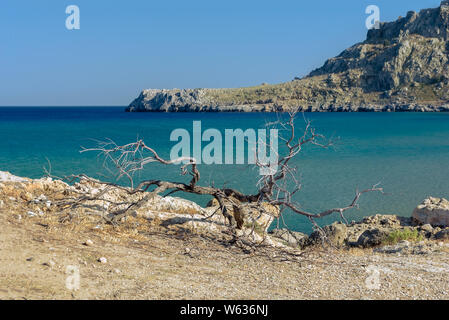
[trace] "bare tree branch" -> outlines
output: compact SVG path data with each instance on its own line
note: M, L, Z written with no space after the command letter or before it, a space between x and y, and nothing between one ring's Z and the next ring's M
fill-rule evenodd
M344 212L358 207L360 198L364 193L377 192L383 193L383 189L377 184L368 189L356 192L355 196L349 204L343 207L332 208L318 213L309 212L302 209L294 200L294 195L300 191L302 186L297 169L291 162L301 153L305 145L312 145L324 148L330 148L334 143L315 131L310 121L304 118L304 129L301 135L297 135L295 120L297 113L292 111L285 121L282 116L278 116L278 120L266 125L278 127L282 134L278 137L283 143L285 151L277 154L277 171L270 175L261 176L256 186L258 191L254 194L246 194L231 188L198 185L201 177L197 164L197 160L192 157L183 157L167 160L162 157L142 140L123 145L117 145L113 140L99 141L96 148L83 148L81 152L97 152L104 157L104 166L110 171L115 173L116 179L126 178L129 182L130 188L122 187L115 183L100 182L84 175L72 176L72 180L83 179L126 191L130 195L140 193L145 194L142 198L125 206L121 203L113 204L119 208L116 212L117 217L125 216L127 211L138 208L152 197L166 193L170 195L177 192L182 192L201 195L207 195L215 198L218 204L218 210L226 219L232 228L241 228L241 224L236 217L235 212L239 211L244 205L264 210L261 204L265 203L279 209L281 219L285 209L308 218L314 226L318 226L314 220L336 213L345 221ZM181 164L181 175L191 175L189 183L158 180L145 180L135 183L134 178L135 173L139 172L146 166L156 162L168 166ZM106 189L95 196L82 196L77 199L73 199L72 205L78 205L83 202L101 198ZM255 151L256 168L265 168L270 169L270 164L263 163L257 156ZM277 152L270 142L265 145L272 152Z

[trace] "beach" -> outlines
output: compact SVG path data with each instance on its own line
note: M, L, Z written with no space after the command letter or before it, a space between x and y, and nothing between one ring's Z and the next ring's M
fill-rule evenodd
M76 189L56 180L46 179L32 180L3 173L0 200L0 299L263 299L448 299L449 288L448 273L449 242L447 238L436 239L437 227L433 235L408 241L401 241L394 246L384 244L366 248L358 246L311 245L302 248L293 246L270 235L270 241L256 247L230 244L224 227L213 228L208 224L179 219L174 222L172 217L183 217L177 210L188 204L181 200L174 200L178 207L163 210L164 202L153 203L151 214L131 214L116 223L106 223L101 214L105 209L90 206L78 208L58 206L60 202L71 198L71 192ZM348 226L348 230L357 230L361 225L368 229L381 225L396 225L404 219L391 216L366 217L363 224ZM76 288L71 281L74 269L79 277ZM424 236L428 229L416 226Z

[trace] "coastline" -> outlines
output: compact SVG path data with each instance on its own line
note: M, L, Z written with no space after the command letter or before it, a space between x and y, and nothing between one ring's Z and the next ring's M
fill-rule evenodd
M147 112L164 113L168 112L187 113L200 113L204 112L217 113L287 113L293 111L309 113L321 113L332 112L339 113L362 112L370 113L391 112L418 112L422 113L429 112L449 112L449 104L436 105L412 105L406 104L397 106L391 105L369 106L334 106L302 107L300 106L296 109L284 109L283 107L262 105L224 106L219 107L203 106L184 106L182 107L172 106L165 110L154 110L150 109L146 110L133 110L129 107L125 107L125 112Z
M292 307L294 315L303 312L300 300L422 300L449 301L449 0L437 1L432 9L422 3L290 2L286 3L152 2L138 0L132 3L91 1L67 5L50 1L28 5L11 1L3 5L5 38L2 102L0 118L0 300L142 300L150 314L159 310L169 318L244 315L272 318ZM387 23L380 19L399 17ZM405 11L407 6L421 11Z
M427 227L415 226L426 237L412 241L404 240L392 245L358 246L342 245L340 234L346 227L346 232L392 228L412 228L410 219L393 216L371 216L358 223L352 223L345 227L339 223L326 228L334 245L322 245L321 239L315 244L302 247L289 245L290 239L269 235L271 240L254 250L247 246L225 245L227 236L219 229L204 225L192 217L206 209L184 200L172 198L168 207L162 199L152 203L149 208L132 214L113 225L101 221L101 217L107 216L107 208L103 205L97 208L93 207L66 208L57 206L58 202L67 198L76 190L88 195L99 191L96 187L85 184L69 186L60 181L46 178L34 180L17 177L3 172L0 176L0 240L0 272L3 276L0 280L0 287L9 289L0 291L0 298L40 298L85 299L99 298L116 299L327 299L447 299L449 292L448 270L449 239L433 239L436 233ZM77 266L81 269L81 289L72 293L65 288L65 270L68 265ZM373 270L379 273L372 283ZM185 213L191 218L183 220ZM427 238L429 232L434 235Z
M314 89L307 88L306 93L302 92L307 85L308 78L289 83L269 86L267 85L249 88L231 89L155 89L143 90L139 96L124 110L128 112L256 112L290 112L294 111L305 112L449 112L449 101L447 100L417 102L417 97L413 95L409 97L397 97L393 99L387 99L382 97L385 93L370 93L368 97L364 96L362 88L355 88L348 91L342 90L336 94L333 90L327 88L324 80L320 80ZM282 97L287 93L278 93L274 97L270 89L266 89L267 86L281 90L285 87L289 94L299 96L295 98ZM252 98L241 98L242 93ZM260 100L267 100L271 102L260 102ZM324 95L318 98L309 98L317 96ZM279 99L278 103L272 101ZM301 83L306 80L306 84Z
M275 84L264 83L251 87L212 89L199 88L195 89L146 89L128 106L127 111L160 111L173 112L186 111L267 112L297 111L365 111L389 112L400 111L434 112L449 111L449 82L448 69L449 31L447 27L449 19L449 2L443 0L438 8L422 9L420 12L409 11L406 16L391 22L380 22L377 28L369 29L365 40L346 49L338 55L329 59L319 68L312 71L304 77L296 77L292 81Z
M270 86L266 85L258 87L234 89L153 89L144 90L124 111L128 112L236 112L251 113L274 112L290 112L294 111L303 112L449 112L449 101L416 102L417 97L413 96L408 98L400 97L393 99L381 98L385 93L372 93L365 98L361 88L357 88L346 92L342 90L335 95L334 89L327 88L324 80L319 80L313 89L307 88L308 79L294 81L290 83ZM287 94L283 91L274 97L270 89L266 89L267 86L281 90L286 86L288 94L299 96L294 99L281 96ZM279 102L256 102L260 100L273 101L279 98ZM239 96L243 94L253 97L243 99ZM309 98L320 94L324 96L317 98ZM254 100L249 103L244 100ZM301 83L306 80L306 84Z

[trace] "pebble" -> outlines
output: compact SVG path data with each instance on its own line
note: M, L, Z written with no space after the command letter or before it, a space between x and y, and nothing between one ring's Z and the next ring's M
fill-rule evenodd
M81 264L87 266L87 262L84 260L80 258L79 257L78 262Z
M33 197L31 193L27 192L26 192L22 194L21 193L21 198L26 201L32 201L33 199Z
M28 211L26 214L30 217L34 217L38 215L32 211Z
M41 194L36 200L40 201L44 202L42 201L47 201L47 197L45 195Z
M4 201L2 200L0 200L0 208L3 208L4 204Z
M399 245L404 246L410 246L410 242L406 240L403 240L399 242Z
M51 267L55 266L55 262L51 260L50 260L47 262L43 263L43 265L50 267Z
M98 260L98 262L105 264L107 263L107 259L104 257L100 257Z
M92 246L93 245L93 241L89 239L87 240L83 243L83 245L88 246Z

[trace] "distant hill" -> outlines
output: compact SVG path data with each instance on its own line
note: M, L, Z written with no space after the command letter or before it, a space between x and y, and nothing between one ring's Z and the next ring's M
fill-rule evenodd
M369 30L365 41L357 44L345 50L339 55L326 61L322 67L313 71L306 77L281 84L231 89L179 89L161 90L153 89L145 90L128 106L127 111L160 111L164 112L197 111L239 111L243 112L286 111L299 108L304 111L449 111L449 0L444 0L438 8L422 10L418 13L411 11L396 21L387 23L380 23L380 28Z

